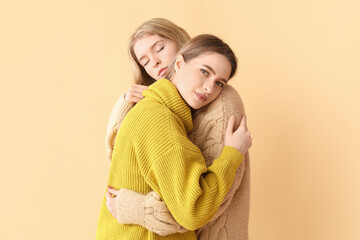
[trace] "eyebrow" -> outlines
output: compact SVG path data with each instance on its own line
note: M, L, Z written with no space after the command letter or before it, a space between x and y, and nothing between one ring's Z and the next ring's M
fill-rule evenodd
M216 75L216 73L213 68L212 68L208 65L202 65L207 68L215 75ZM223 78L218 78L221 80L225 82L226 84L227 82L228 81Z
M165 40L159 40L157 41L149 48L152 49L159 43ZM140 62L145 56L143 55L138 61Z

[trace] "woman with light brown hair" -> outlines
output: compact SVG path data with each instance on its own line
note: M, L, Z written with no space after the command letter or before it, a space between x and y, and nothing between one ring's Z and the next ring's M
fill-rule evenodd
M133 85L128 92L120 97L111 117L109 123L107 139L108 155L111 158L117 130L126 114L133 106L143 98L142 93L151 83L165 75L169 61L166 60L174 57L179 47L187 40L188 36L186 32L169 21L164 19L153 19L140 26L131 39L129 46L129 51L135 74L135 82L144 85ZM130 190L123 189L119 191L110 188L107 197L107 205L111 213L123 224L139 224L160 235L165 235L185 231L174 219L165 204L155 192L143 195ZM194 128L188 136L202 151L206 160L206 164L210 166L214 158L219 156L224 142L224 134L228 119L231 115L236 114L239 121L243 113L243 106L240 98L233 88L226 86L217 99L210 105L193 112ZM208 224L197 231L198 239L208 239L211 233L211 239L222 239L225 231L228 239L232 239L234 235L241 239L247 239L248 209L248 179L249 175L245 171L245 164L248 164L248 155L246 152L245 161L237 170L234 183L219 210ZM231 224L225 222L230 213L224 214L235 204L231 200L241 184L242 182L242 201L247 204L241 204L242 222L241 226L231 229ZM219 86L227 84L219 82ZM111 193L117 197L111 198Z

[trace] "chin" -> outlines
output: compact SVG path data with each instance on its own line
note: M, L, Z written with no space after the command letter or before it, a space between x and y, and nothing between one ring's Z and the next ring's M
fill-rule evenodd
M201 108L205 106L204 104L189 104L189 105L191 108L196 110Z

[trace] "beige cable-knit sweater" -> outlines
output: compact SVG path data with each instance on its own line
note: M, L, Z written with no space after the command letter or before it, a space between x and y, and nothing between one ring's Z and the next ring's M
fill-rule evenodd
M236 117L236 128L240 124L240 120L244 112L244 108L241 98L233 87L226 85L216 100L210 104L200 109L193 112L193 129L188 136L191 141L201 150L208 166L212 165L212 160L219 156L223 147L226 127L229 119L232 114ZM198 239L205 240L210 240L214 239L227 240L237 239L244 240L248 239L249 204L250 202L250 175L249 154L245 153L245 160L238 168L233 185L214 217L207 224L196 231ZM116 105L109 120L107 135L107 144L109 161L111 159L111 155L117 130L128 111L132 108L133 104L129 104L124 100L124 93L118 100ZM121 198L119 200L121 205Z

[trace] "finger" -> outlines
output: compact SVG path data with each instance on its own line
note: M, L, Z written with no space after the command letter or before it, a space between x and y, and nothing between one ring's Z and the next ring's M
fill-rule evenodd
M235 117L232 115L229 120L228 123L228 124L226 131L227 136L228 134L232 134L233 132L234 125L235 121Z
M129 100L129 102L134 103L138 103L141 99L136 97L131 97Z
M131 91L132 91L141 93L145 90L149 88L146 86L140 85L136 85L132 87L128 90Z
M142 90L148 89L148 86L136 84L134 85L133 86L133 87L139 89L144 89Z
M142 93L143 92L135 89L132 89L128 91L127 94L130 98L132 96L143 97Z
M111 188L109 188L108 191L109 192L114 196L112 197L117 197L119 193L119 191L115 189Z
M168 236L168 235L177 233L177 229L175 228L169 228L168 226L164 226L164 227L162 230L161 228L157 229L154 229L151 231L161 236Z
M131 91L133 95L140 96L142 96L142 92L146 89L134 89Z
M177 230L177 226L173 225L171 225L164 223L160 221L155 220L154 223L156 223L156 228L152 228L152 230L151 231L158 234L163 236L171 234L176 233L178 229Z
M158 201L162 201L159 195L154 191L152 192L151 193L151 194L153 198L154 199Z
M129 92L129 93L127 97L130 98L137 98L142 99L143 97L142 93L133 91Z
M134 96L140 99L142 99L144 96L143 97L142 92L134 92Z
M108 192L106 192L105 198L106 196L106 201L109 201L110 197L111 199L111 194Z
M165 213L157 212L156 217L156 219L164 223L171 225L177 225L177 223L173 217L170 213L170 212Z
M109 200L115 197L118 197L114 195L109 191L106 193L107 200Z
M240 125L242 127L246 128L246 115L243 115Z

